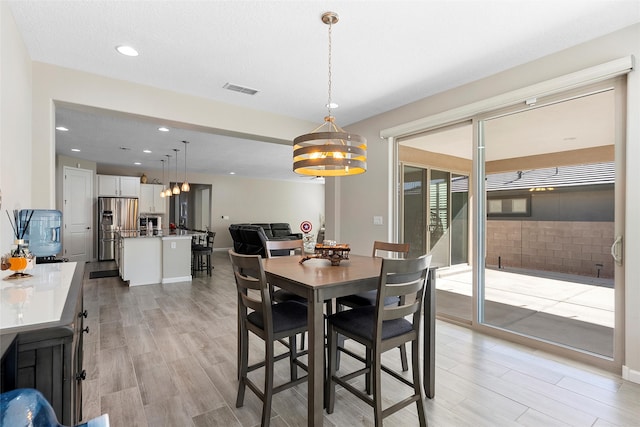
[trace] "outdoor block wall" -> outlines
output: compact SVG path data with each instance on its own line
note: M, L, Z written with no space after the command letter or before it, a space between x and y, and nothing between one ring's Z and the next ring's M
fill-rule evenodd
M596 278L599 272L601 278L613 278L614 263L610 253L611 246L614 240L614 222L547 221L505 220L487 220L486 266L498 266L499 256L502 268L518 268L575 274Z

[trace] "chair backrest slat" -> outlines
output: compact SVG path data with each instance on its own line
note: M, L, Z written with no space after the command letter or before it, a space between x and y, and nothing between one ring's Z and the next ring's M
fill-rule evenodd
M383 251L389 254L394 254L401 258L407 258L410 248L410 243L395 243L378 241L374 241L372 257L380 256L379 251Z
M291 251L296 255L304 255L304 247L302 238L295 240L266 240L263 242L264 244L266 256L267 258L271 258L277 256L282 256L291 255ZM288 249L289 253L280 255L274 253L271 251L283 251L281 252L287 251Z
M400 283L400 284L391 283L387 283L384 289L385 293L382 297L399 296L407 296L419 291L422 285L419 277L417 280L413 280L409 282Z
M421 305L418 301L414 301L409 304L405 304L398 306L394 306L392 305L385 308L382 315L383 316L382 320L384 321L402 318L416 313L421 310Z
M242 305L252 310L262 312L263 308L262 301L258 299L253 298L250 296L246 294L242 294L241 297L242 301Z

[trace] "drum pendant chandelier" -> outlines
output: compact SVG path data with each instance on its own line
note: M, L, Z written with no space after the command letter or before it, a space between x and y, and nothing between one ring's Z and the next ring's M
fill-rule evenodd
M346 132L336 124L331 112L333 106L331 94L332 85L331 78L331 35L332 25L338 22L338 14L334 12L325 12L320 19L329 26L328 94L328 100L327 104L328 112L323 124L310 133L296 137L293 142L293 171L301 175L322 176L346 176L360 174L366 172L366 139L359 135Z

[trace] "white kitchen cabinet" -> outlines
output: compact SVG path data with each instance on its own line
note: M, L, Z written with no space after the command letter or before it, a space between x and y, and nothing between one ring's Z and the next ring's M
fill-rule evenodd
M119 176L103 175L97 175L98 196L110 196L115 197L119 196Z
M140 197L140 182L138 177L106 175L97 175L97 190L98 196L109 197Z
M120 179L120 197L140 197L140 177L135 177L121 176Z
M150 213L155 214L165 214L165 198L161 197L160 194L164 186L160 184L140 184L140 191L139 210L141 214L146 214Z

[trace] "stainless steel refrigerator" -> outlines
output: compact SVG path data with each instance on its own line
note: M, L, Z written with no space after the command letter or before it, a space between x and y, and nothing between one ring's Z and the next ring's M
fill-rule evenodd
M138 229L138 198L98 197L98 260L110 260L115 259L115 231L133 231Z

